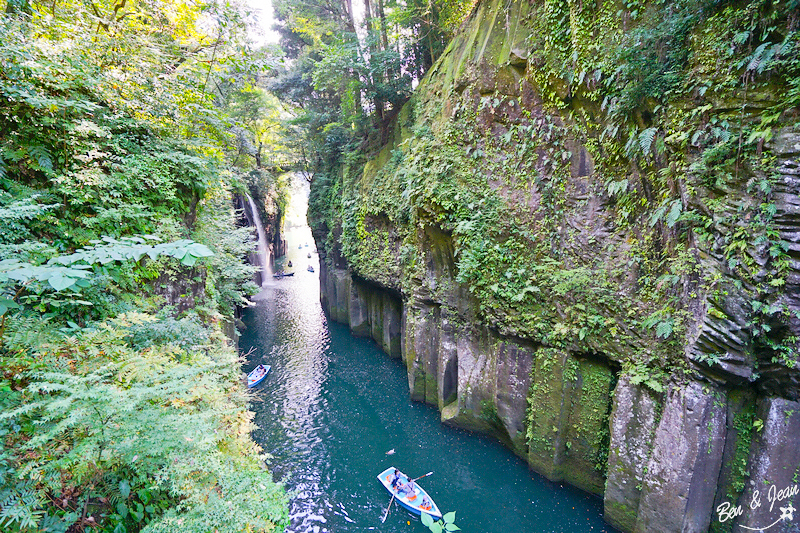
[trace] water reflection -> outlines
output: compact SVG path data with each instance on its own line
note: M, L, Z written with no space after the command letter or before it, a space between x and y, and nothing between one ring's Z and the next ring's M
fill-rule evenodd
M305 223L305 211L307 206L308 182L297 176L292 176L292 199L285 214L283 233L287 241L287 255L275 262L275 272L294 272L294 276L273 280L253 298L259 305L250 311L248 330L244 339L256 339L252 345L256 350L249 360L249 368L262 362L273 365L272 375L258 391L260 402L255 405L257 430L254 435L267 452L279 459L272 464L273 474L285 480L293 495L291 502L292 531L324 531L325 517L330 504L320 497L324 492L325 483L324 474L329 468L330 461L325 449L325 440L330 436L324 419L327 405L322 393L328 372L327 352L329 341L326 319L319 303L318 258L313 251L311 231ZM316 272L312 274L304 267L310 263Z
M384 525L380 521L390 498L374 477L391 464L415 477L433 471L423 485L444 511L457 511L457 523L464 531L486 533L511 531L556 532L611 531L601 520L601 500L531 475L525 464L496 442L441 425L436 409L409 401L406 372L403 364L384 355L372 341L352 337L345 326L328 322L320 306L317 258L307 226L297 223L298 211L291 211L287 216L288 257L275 269L292 261L296 275L278 280L261 293L256 307L247 310L244 318L247 328L241 340L242 350L255 349L248 363L248 369L262 362L272 365L272 373L256 390L254 439L273 457L269 465L276 478L284 481L291 497L289 533L356 532L375 529L385 532L425 532L426 528L395 507ZM304 200L308 185L297 182L296 189ZM305 270L310 261L316 273Z

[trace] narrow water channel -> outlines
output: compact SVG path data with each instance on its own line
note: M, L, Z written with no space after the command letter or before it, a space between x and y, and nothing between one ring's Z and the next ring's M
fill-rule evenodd
M571 488L552 483L529 471L524 462L494 440L442 425L435 408L410 401L405 366L398 360L388 358L372 340L353 337L346 326L328 321L319 302L318 260L305 218L307 185L296 179L296 192L285 226L289 253L275 268L296 274L267 283L243 318L246 326L240 345L244 352L252 349L245 371L260 363L272 364L272 373L255 391L255 439L272 457L268 463L277 480L283 480L291 498L291 524L287 532L354 532L372 530L387 532L424 532L428 529L395 504L383 525L380 521L391 498L375 478L378 473L392 464L415 478L433 470L433 474L420 482L444 512L456 511L456 523L465 533L601 532L614 530L602 521L602 500Z

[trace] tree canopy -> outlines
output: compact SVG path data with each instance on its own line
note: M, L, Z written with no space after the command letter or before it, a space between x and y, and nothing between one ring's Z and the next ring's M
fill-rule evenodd
M413 88L443 51L450 37L476 3L472 1L367 0L355 5L352 0L319 1L278 0L274 4L277 29L287 61L283 68L276 69L267 87L295 110L295 118L292 124L300 133L292 146L304 156L311 167L320 170L328 163L370 139L380 138L381 132L411 95Z

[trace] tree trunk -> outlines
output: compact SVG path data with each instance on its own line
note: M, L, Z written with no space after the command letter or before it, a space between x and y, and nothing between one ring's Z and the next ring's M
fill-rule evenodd
M358 37L356 31L352 0L343 0L345 13L346 13L345 30L352 35L356 42L357 56L362 57L360 43L358 43ZM361 107L361 93L359 89L354 95L355 107L360 113ZM354 80L359 78L358 73L351 69L350 74ZM346 92L347 88L344 89Z
M374 63L375 54L379 49L375 37L375 30L373 10L370 0L364 0L365 12L365 24L367 31L367 37L370 50L370 63L369 67L370 75L370 82L374 92L379 84L384 83L385 79L385 73L376 72L373 67ZM384 101L375 95L372 100L375 110L376 121L379 126L382 123L384 111Z
M384 0L377 0L378 18L379 16L380 24L381 38L382 50L388 50L389 46L388 41L387 27L385 14L384 7Z
M345 23L346 25L346 31L356 34L354 17L352 4L352 0L344 0L344 8L347 18Z

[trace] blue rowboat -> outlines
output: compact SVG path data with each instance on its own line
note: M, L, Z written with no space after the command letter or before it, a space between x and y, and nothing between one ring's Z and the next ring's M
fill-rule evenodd
M249 389L256 386L265 379L271 369L271 365L266 365L260 364L248 374L247 381L247 385Z
M391 493L403 508L420 517L423 512L429 515L435 520L443 518L441 512L427 492L414 482L414 493L410 494L397 489L392 486L392 480L395 467L389 467L378 475L378 479L385 489ZM400 471L400 483L396 484L399 487L408 483L411 478Z

